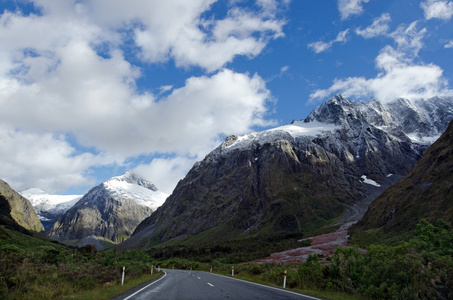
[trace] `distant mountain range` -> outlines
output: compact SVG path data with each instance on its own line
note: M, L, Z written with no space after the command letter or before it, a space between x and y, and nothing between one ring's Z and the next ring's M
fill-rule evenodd
M152 244L195 236L220 239L228 239L246 235L277 234L284 232L305 232L310 229L348 220L358 220L375 197L407 173L421 157L431 143L437 139L453 118L453 97L439 97L413 102L404 98L390 103L384 103L374 100L367 102L352 102L337 94L315 109L305 120L268 130L240 136L232 135L227 137L224 142L193 167L160 208L138 226L132 237L120 245L125 248L136 247L145 248Z
M31 188L20 192L21 195L29 200L33 206L38 216L46 231L49 231L57 219L62 215L69 209L74 206L77 202L84 195L55 195L49 194L42 190L37 188Z
M109 246L123 241L129 237L140 222L147 217L163 203L168 195L159 191L152 183L131 172L128 172L121 176L115 177L105 181L92 189L87 193L72 207L59 217L48 233L51 238L70 244L80 246L88 244L94 244L99 250Z

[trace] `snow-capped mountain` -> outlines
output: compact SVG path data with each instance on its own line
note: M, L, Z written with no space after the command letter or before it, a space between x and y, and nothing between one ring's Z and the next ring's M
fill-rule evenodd
M130 171L121 176L114 177L102 183L103 187L109 192L113 199L120 201L129 198L134 200L141 205L146 206L153 210L153 211L163 204L168 196L168 194L159 191L154 184Z
M324 225L343 215L348 220L357 220L366 210L367 206L380 193L407 173L420 158L429 145L446 129L453 116L453 98L437 98L415 102L405 99L399 99L390 103L382 103L376 100L365 102L355 102L347 100L340 95L336 95L312 111L304 120L264 131L239 136L229 135L222 144L207 155L203 161L196 163L186 176L177 186L164 205L138 226L133 236L123 246L143 245L142 239L160 241L197 234L209 229L227 237L226 232L237 231L244 233L304 232L307 228Z
M358 119L363 119L367 123L398 137L402 137L399 131L401 131L415 143L428 144L432 144L446 129L453 116L453 97L436 97L425 100L424 99L414 102L407 99L401 98L389 103L382 103L374 99L367 102L351 101L347 100L340 95L336 95L312 111L304 121L309 124L314 121L345 126L351 128L347 120Z
M87 193L71 208L56 221L49 233L50 237L61 241L79 245L83 245L89 243L95 244L99 250L105 247L100 241L104 241L110 243L117 243L122 241L131 235L133 231L140 222L147 217L158 207L163 204L168 195L162 192L158 191L155 185L132 172L128 172L121 176L114 177L105 181L92 189Z
M59 217L74 205L83 195L53 195L49 194L42 190L37 188L30 188L19 193L31 202L40 220L43 224L47 232Z

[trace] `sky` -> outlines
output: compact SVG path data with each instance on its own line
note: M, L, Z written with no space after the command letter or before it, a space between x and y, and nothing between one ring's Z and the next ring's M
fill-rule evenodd
M230 134L241 135L255 131L260 131L303 119L317 106L337 93L355 101L368 101L373 98L385 102L402 97L414 100L453 95L453 1L441 0L249 0L142 0L0 0L0 177L18 191L33 187L55 194L82 194L107 179L133 169L155 184L159 190L169 193L197 161L201 160Z

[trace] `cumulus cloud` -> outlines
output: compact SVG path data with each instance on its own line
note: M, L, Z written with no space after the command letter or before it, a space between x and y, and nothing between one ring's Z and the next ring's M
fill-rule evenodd
M349 28L345 30L340 32L335 39L328 42L319 41L308 44L308 48L310 48L317 54L325 51L332 47L333 43L346 43L347 41L347 37L349 32Z
M356 34L361 36L367 39L375 37L381 35L386 35L389 29L389 23L391 22L391 18L389 14L388 13L384 13L378 18L376 18L370 26L364 29L358 28L355 30Z
M357 15L363 12L363 8L362 4L365 3L369 2L369 0L338 0L338 8L342 19L344 20L348 18L353 15Z
M434 18L442 19L443 20L447 21L451 19L453 15L453 3L452 1L426 0L428 1L423 1L420 5L424 11L425 18L428 20Z
M444 45L444 48L453 48L453 40L450 40L449 42Z
M418 30L416 21L408 26L401 26L394 32L389 35L395 40L396 47L387 46L382 49L376 59L376 67L379 71L378 75L374 78L369 79L362 77L351 77L344 79L335 79L333 85L327 89L317 90L310 95L310 101L325 98L335 93L343 93L346 97L363 98L375 98L381 101L390 101L400 97L415 99L427 98L439 95L452 95L453 91L448 89L448 82L443 76L443 71L439 66L432 64L416 63L417 54L423 46L422 40L426 33L426 29Z
M283 36L282 29L286 21L277 19L275 15L278 2L261 0L256 3L264 8L259 12L252 12L236 7L232 7L224 19L206 18L202 14L208 11L215 0L198 0L190 1L182 0L160 1L149 1L145 2L138 0L125 1L100 0L88 2L86 9L91 12L92 18L116 28L122 27L127 24L133 40L139 48L139 55L141 59L151 63L164 62L173 59L178 67L184 67L199 66L211 72L223 67L227 63L232 61L235 56L242 55L253 57L259 54L269 40Z
M2 146L0 149L0 169L2 173L2 178L20 191L32 187L38 186L44 190L50 192L61 192L72 186L83 186L92 185L95 181L87 172L88 167L113 164L121 164L121 160L105 154L80 153L71 145L66 141L66 137L62 134L40 133L25 132L5 126L0 126L0 142Z
M197 159L186 156L176 156L178 157L162 158L155 158L151 163L147 164L142 164L135 168L134 171L145 178L150 178L159 190L168 194L171 194L178 181L183 178L189 169L193 166Z
M192 159L203 157L225 134L249 132L255 126L265 126L273 122L266 119L266 113L272 98L264 80L258 75L236 73L222 67L239 55L253 57L259 54L270 40L283 36L283 22L269 8L278 2L260 0L261 10L254 12L232 5L224 18L218 19L208 13L215 0L129 1L100 0L96 1L61 1L35 0L34 4L40 13L25 15L18 12L5 11L0 16L0 123L2 130L2 145L8 143L11 147L2 147L0 177L10 179L20 190L33 184L49 191L90 183L89 168L106 164L122 165L128 158L143 154L167 153ZM191 77L181 86L154 86L160 92L138 92L136 82L142 75L143 70L130 62L139 59L151 64L173 60L177 66L185 68L198 67L208 72L206 76ZM54 167L44 167L44 153L56 153ZM94 150L81 152L66 138L68 133L83 147ZM26 145L36 154L15 153L14 148ZM124 48L133 50L124 54Z

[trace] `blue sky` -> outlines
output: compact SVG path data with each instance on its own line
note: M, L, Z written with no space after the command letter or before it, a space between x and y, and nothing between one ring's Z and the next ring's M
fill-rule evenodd
M452 94L453 66L453 1L441 0L336 0L311 1L305 0L191 0L144 1L94 0L20 0L12 1L0 0L0 177L18 191L35 186L51 193L82 193L104 180L133 169L155 183L160 190L169 193L195 162L202 159L228 135L262 130L305 118L312 109L336 93L340 93L352 100L367 101L374 98L384 102L403 97L414 100Z

